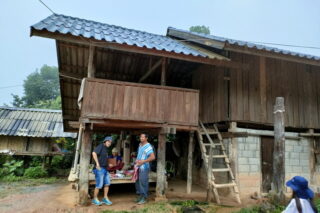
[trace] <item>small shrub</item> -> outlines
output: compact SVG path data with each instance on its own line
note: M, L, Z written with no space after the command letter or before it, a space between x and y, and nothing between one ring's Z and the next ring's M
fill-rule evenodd
M31 167L25 170L24 176L28 178L37 178L46 177L48 174L46 170L39 166L35 167Z
M10 175L8 175L1 178L1 181L6 182L13 182L20 181L24 178L23 177L19 177L12 174Z
M23 161L21 161L11 160L11 161L4 163L0 169L0 177L3 177L11 175L11 176L13 175L22 176L23 174L24 169L23 168Z

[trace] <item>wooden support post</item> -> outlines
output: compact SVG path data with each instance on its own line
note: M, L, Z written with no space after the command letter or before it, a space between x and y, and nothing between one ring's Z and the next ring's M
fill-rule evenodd
M284 98L282 97L277 97L276 99L276 103L274 107L274 135L275 139L274 143L273 164L273 173L272 190L275 194L275 199L280 203L284 203L285 201L285 197L284 193L285 187L285 166L284 168L285 162L285 136L284 113L285 109L284 104Z
M86 127L83 133L83 137L82 142L80 160L80 165L79 186L79 201L78 201L80 205L87 205L88 201L89 193L89 167L91 156L92 141L91 140L91 132L90 132L88 127Z
M238 151L237 153L238 147L238 139L234 137L232 137L231 140L231 145L229 151L231 159L230 165L232 169L235 179L236 183L239 184L238 179ZM235 133L237 130L237 123L235 122L231 122L228 131L231 132Z
M42 168L45 169L46 168L46 164L47 156L44 156L42 160Z
M188 155L188 167L187 184L187 193L190 194L192 190L192 166L193 160L194 144L194 131L191 131L189 136L189 140Z
M79 129L77 141L76 148L75 157L73 165L73 173L76 173L77 169L77 166L78 164L81 144L81 141L83 129L82 124L80 124Z
M213 148L214 147L210 146L209 151L208 163L207 178L207 195L206 199L208 203L209 202L211 201L212 190L213 190L211 186L212 186L211 181L212 183L212 162Z
M165 164L166 158L165 160L166 152L166 134L162 133L160 133L158 137L158 143L157 162L157 174L156 193L156 200L161 200L166 199L165 195L166 183L165 166Z
M126 168L129 165L130 161L130 141L131 137L132 136L128 135L127 136L123 143L124 143L123 146L123 161Z
M92 45L89 46L89 51L88 66L88 78L94 78L95 76L95 72L94 59L94 55L95 47Z
M309 143L310 153L309 157L310 167L310 184L312 184L316 183L315 176L316 169L315 152L315 138L313 137L309 138L308 137ZM309 129L308 132L310 134L314 134L314 129Z
M260 119L261 123L265 123L267 120L267 92L266 73L266 58L261 56L260 59L259 73L260 83Z
M166 58L163 58L162 62L161 73L161 85L164 86L166 85Z

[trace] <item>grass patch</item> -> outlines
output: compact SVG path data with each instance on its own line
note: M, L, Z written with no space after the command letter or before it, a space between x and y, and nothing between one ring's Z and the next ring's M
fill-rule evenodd
M31 178L12 176L6 176L0 179L0 181L3 183L21 183L26 186L35 186L44 184L48 184L61 183L67 181L64 179L59 179L55 177L43 178Z
M215 213L217 209L217 206L212 205L205 202L200 202L192 200L183 200L185 201L181 201L161 202L149 203L147 204L142 208L137 209L128 211L123 211L105 210L101 212L104 213L174 213L172 212L178 213L182 213L185 208L199 207L202 210L207 213Z
M103 213L170 213L174 212L174 207L169 204L165 202L155 202L157 203L153 203L147 204L142 208L134 210L128 211L121 211L107 210L101 212Z

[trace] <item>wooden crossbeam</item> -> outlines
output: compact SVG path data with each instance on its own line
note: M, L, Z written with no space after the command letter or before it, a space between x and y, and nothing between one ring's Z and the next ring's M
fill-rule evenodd
M140 83L142 82L152 74L154 70L156 70L162 63L163 59L161 59L155 63L145 74L146 75L144 75L140 78L138 82Z

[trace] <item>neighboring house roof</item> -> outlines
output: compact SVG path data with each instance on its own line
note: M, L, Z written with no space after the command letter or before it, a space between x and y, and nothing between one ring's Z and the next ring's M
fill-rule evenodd
M81 36L85 38L90 38L101 41L112 42L120 44L132 45L145 48L187 55L198 56L203 57L207 57L207 55L195 49L189 47L176 40L166 36L149 33L142 31L135 30L113 25L106 24L94 21L88 20L57 14L54 14L36 24L30 27L31 29L42 30L46 30L52 33L69 34L75 36Z
M63 131L62 114L61 110L32 109L26 108L0 107L0 135L13 136L38 137L51 137L55 138L60 137L68 137L75 138L77 134L73 133L67 133Z
M167 36L178 38L184 40L186 40L205 45L220 49L225 49L225 48L228 44L231 45L242 47L246 47L250 49L264 50L264 51L282 54L285 55L289 55L297 57L310 59L313 60L320 60L320 56L314 56L312 55L299 53L287 50L280 49L273 47L257 44L250 42L245 41L237 40L211 35L209 35L201 33L192 32L185 30L177 29L172 27L168 27L167 32Z

